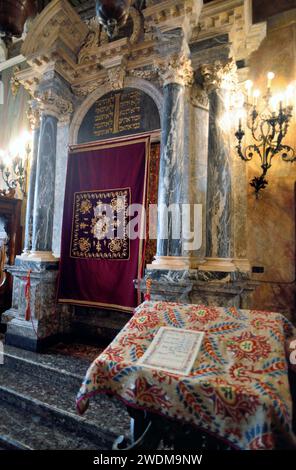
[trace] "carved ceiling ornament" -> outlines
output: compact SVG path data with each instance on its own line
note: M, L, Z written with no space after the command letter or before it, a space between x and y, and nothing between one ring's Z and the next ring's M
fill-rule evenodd
M59 95L53 90L47 90L42 92L37 95L36 99L40 106L40 108L43 114L48 114L53 116L57 118L61 122L69 120L73 111L73 105L71 101Z
M235 61L231 58L226 61L216 61L211 64L205 64L201 66L200 71L203 81L203 87L206 92L209 93L214 90L220 89L224 89L230 91L234 91L237 87L238 80L237 73L237 69Z
M170 83L176 83L183 86L191 86L194 82L194 73L193 69L191 65L191 60L186 56L182 54L176 53L168 57L164 58L158 58L155 62L155 67L158 71L163 81L164 86Z

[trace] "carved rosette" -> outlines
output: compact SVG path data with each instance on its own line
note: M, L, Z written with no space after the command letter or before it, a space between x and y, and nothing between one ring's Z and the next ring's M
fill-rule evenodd
M222 89L230 91L234 91L237 87L237 68L234 60L232 58L224 62L220 61L216 61L212 64L205 64L201 66L200 72L203 79L203 84L204 90L208 93L215 90Z
M184 55L174 54L167 58L162 59L158 59L155 63L155 67L163 81L164 86L171 83L176 83L183 86L192 86L194 82L194 72L191 65L191 60Z
M54 116L58 119L60 123L63 122L69 122L71 115L73 112L73 106L72 102L65 98L59 95L54 91L50 90L46 90L38 95L36 99L39 102L42 113Z

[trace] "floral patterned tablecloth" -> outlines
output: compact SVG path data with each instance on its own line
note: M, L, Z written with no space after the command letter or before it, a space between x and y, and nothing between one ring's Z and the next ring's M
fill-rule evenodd
M241 310L233 307L227 308L210 307L172 303L146 301L137 308L133 317L105 351L96 359L90 367L77 397L77 407L80 414L84 413L88 406L89 397L100 392L113 394L130 406L154 412L170 418L193 424L240 449L271 449L276 447L279 434L290 442L294 440L292 429L292 403L287 372L288 366L285 354L285 340L295 334L295 328L282 314L260 311ZM161 325L205 332L203 343L190 375L185 377L150 369L137 365L137 361L144 353Z

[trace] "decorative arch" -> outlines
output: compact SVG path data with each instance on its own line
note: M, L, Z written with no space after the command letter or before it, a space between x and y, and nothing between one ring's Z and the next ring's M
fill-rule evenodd
M75 113L72 120L70 127L69 140L69 145L74 145L77 143L78 135L79 130L83 120L87 113L94 103L108 93L114 91L109 83L108 85L101 86L88 96L78 108ZM132 77L126 77L123 85L127 88L133 88L138 89L142 91L152 98L156 105L158 109L160 117L162 123L163 96L159 89L152 84L146 80L140 78Z

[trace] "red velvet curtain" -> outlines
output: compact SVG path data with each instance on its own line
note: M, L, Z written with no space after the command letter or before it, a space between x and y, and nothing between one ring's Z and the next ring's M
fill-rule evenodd
M139 301L133 281L141 276L143 267L143 255L144 241L139 239L132 240L121 236L120 228L121 224L130 222L131 218L126 211L129 204L141 204L146 206L146 191L149 162L149 138L141 137L118 142L100 143L86 147L73 149L69 156L65 197L58 297L58 302L128 311L132 311Z

